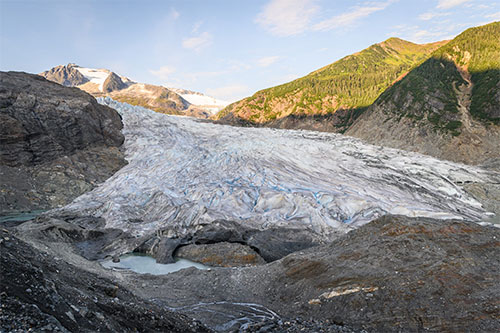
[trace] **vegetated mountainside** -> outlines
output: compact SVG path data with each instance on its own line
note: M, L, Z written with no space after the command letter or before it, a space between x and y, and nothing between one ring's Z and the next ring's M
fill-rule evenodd
M443 45L446 41L420 45L396 38L391 38L383 42L373 45L362 51L346 57L294 81L282 85L259 91L252 96L231 104L219 113L216 118L222 122L233 124L255 124L285 128L299 128L342 132L388 87L403 76L411 69L426 59L432 51Z
M66 65L61 65L39 74L47 79L61 84L66 86L77 87L91 94L95 97L101 97L108 96L118 101L148 108L161 113L180 115L187 115L202 118L208 118L225 106L225 102L221 104L213 98L215 105L207 105L206 101L201 104L185 99L173 89L160 86L135 82L106 69L94 69L81 67L75 64L70 64ZM210 97L197 93L209 99Z
M20 72L0 72L0 213L29 210L47 209L67 203L84 192L88 191L109 177L126 163L123 154L119 149L124 140L121 130L123 126L120 115L114 110L99 104L92 96L76 88L65 87L47 80L39 76Z
M382 94L377 100L353 125L346 133L366 140L371 143L390 146L419 152L446 159L472 164L476 164L500 157L500 22L495 22L490 24L468 29L451 41L434 52L431 57Z

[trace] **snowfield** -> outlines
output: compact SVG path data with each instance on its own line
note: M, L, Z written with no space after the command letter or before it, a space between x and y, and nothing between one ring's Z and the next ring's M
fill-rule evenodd
M464 182L490 182L492 176L482 169L440 160L419 154L365 144L356 139L336 134L306 131L232 127L203 122L187 117L169 116L138 107L116 102L109 98L100 98L99 102L117 110L123 116L126 157L129 163L112 177L92 191L79 197L61 210L105 218L107 227L119 228L140 236L166 227L174 234L181 234L199 224L209 223L217 219L233 220L263 228L280 225L307 227L323 235L348 231L386 213L439 218L454 218L481 221L488 215L478 202L466 193L461 186Z
M80 67L75 67L75 69L79 71L83 76L91 82L97 84L99 88L100 91L103 91L103 85L108 76L109 76L110 72L106 70L101 70L88 68Z

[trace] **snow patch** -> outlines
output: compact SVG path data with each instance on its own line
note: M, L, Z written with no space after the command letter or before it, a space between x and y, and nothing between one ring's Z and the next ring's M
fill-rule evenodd
M91 82L97 84L101 93L103 90L103 85L105 81L110 74L110 71L102 69L95 69L79 67L75 67L75 69L79 71L83 76Z

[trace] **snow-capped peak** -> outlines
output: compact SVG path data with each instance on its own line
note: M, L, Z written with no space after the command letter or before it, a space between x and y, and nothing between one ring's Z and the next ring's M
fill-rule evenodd
M87 79L92 83L97 84L99 91L103 92L103 85L105 81L112 72L106 69L99 69L87 68L74 65L73 67L77 70ZM132 83L133 81L123 76L118 75L124 83Z

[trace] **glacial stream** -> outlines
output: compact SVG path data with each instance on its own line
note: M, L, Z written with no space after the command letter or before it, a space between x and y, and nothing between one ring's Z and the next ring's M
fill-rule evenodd
M200 224L206 224L218 219L237 221L262 228L284 225L305 227L323 235L338 231L345 232L385 214L432 217L440 219L453 218L480 221L489 218L488 212L461 187L464 183L485 182L499 182L498 176L480 168L440 160L420 154L365 144L359 140L338 134L296 130L281 130L265 128L241 128L214 124L187 117L170 116L103 98L98 101L117 110L123 118L125 139L124 147L128 164L96 189L79 197L61 211L105 218L106 227L118 228L139 236L167 229L171 235L180 234Z

